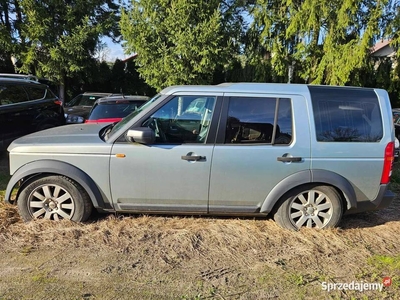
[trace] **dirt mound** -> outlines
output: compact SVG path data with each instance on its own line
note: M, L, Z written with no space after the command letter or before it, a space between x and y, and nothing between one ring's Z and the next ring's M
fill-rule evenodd
M5 232L8 227L13 224L21 221L18 211L16 206L9 205L5 203L1 196L0 199L0 231Z
M384 219L388 215L394 218L391 209L371 213L345 217L341 224L344 229L287 231L277 226L273 221L252 219L144 216L121 216L109 215L81 224L65 221L55 222L40 220L25 223L20 220L16 208L1 204L0 209L0 247L3 257L0 263L0 298L9 299L21 297L20 291L25 291L22 298L53 298L59 296L60 282L68 298L91 299L117 298L122 299L261 299L270 298L293 299L297 298L312 299L328 296L320 289L322 282L349 282L353 281L380 282L384 274L400 279L400 271L393 271L390 275L386 273L388 269L370 270L369 259L375 255L390 255L400 252L398 237L400 230L400 222ZM334 291L329 296L343 298L361 296L356 292ZM371 290L361 295L376 297L383 295ZM394 299L396 290L392 289L385 292L387 297ZM10 283L2 279L10 276L16 279Z

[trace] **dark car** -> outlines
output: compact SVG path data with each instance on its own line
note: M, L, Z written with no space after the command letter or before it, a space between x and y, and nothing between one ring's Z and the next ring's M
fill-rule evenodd
M397 138L400 138L400 109L398 108L394 108L393 110L392 108L393 120L395 128L395 134Z
M392 108L393 119L395 130L395 135L396 139L395 144L395 161L398 161L400 153L400 147L399 143L400 135L400 109L398 108L394 108L393 110Z
M109 97L101 98L96 101L85 123L115 122L119 121L135 110L149 100L149 97L145 96L111 96Z
M33 132L65 124L64 110L61 102L47 86L36 81L34 77L30 76L29 77L19 76L15 74L0 74L0 150L5 150L14 139Z
M86 92L77 96L67 103L65 105L65 117L67 123L83 123L85 119L86 119L96 100L103 97L107 97L113 95L118 95L116 94L108 93Z

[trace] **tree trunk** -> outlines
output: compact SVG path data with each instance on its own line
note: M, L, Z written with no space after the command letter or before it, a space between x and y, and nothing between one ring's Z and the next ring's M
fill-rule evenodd
M65 105L65 76L64 72L62 72L61 79L59 83L59 96L58 94L60 101L62 101L63 105Z

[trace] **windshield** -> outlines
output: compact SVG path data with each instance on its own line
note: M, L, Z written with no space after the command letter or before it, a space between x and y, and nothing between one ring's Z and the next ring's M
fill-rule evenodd
M100 103L94 106L87 120L94 120L112 118L121 118L125 117L142 105L146 101L130 101L119 100L110 102Z
M108 132L107 136L109 136L120 129L142 111L148 107L159 98L161 97L161 94L158 94L137 109L121 120L121 121L114 125L112 129Z
M81 106L93 106L93 105L97 99L101 98L103 96L84 95L79 95L73 99L69 102L65 104L66 107Z

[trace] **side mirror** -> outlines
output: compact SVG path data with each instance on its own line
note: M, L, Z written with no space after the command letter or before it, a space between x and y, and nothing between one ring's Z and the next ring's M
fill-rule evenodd
M153 144L155 141L155 133L151 128L147 127L141 127L143 128L132 129L128 130L127 134L127 138L132 142L135 142L143 144Z

